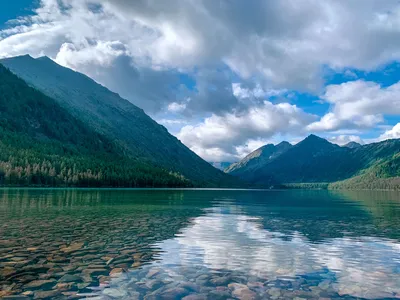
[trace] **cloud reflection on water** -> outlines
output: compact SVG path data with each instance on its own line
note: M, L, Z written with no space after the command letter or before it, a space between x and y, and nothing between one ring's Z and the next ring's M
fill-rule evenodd
M333 273L336 279L333 285L338 294L347 294L357 297L374 298L387 296L387 293L400 293L400 243L395 240L373 237L347 237L326 239L317 243L311 243L300 231L294 231L290 236L264 229L260 218L245 215L240 206L211 207L206 215L194 219L192 224L174 238L162 242L156 245L161 251L158 263L167 267L174 266L191 266L200 265L216 270L227 270L238 271L269 280L311 273L326 269Z

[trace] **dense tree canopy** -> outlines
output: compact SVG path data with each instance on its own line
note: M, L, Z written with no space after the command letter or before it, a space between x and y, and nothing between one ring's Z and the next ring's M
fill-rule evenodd
M122 154L124 150L120 146L98 133L92 130L82 122L71 115L56 102L28 85L0 64L0 185L46 186L115 187L172 187L191 186L192 183L179 174L169 172L152 164L138 161L131 157Z

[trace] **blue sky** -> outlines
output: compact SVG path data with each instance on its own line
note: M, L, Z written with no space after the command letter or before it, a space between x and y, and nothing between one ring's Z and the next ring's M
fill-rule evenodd
M210 161L236 161L265 143L277 143L284 139L294 143L312 133L319 135L341 145L351 141L366 143L400 137L400 3L396 0L381 1L377 0L353 1L318 0L301 0L295 7L290 0L270 1L233 2L228 0L200 1L172 0L168 1L80 0L0 1L0 58L30 53L34 57L46 55L62 65L86 74L143 109L200 156Z
M0 4L0 28L4 28L9 20L13 20L19 17L28 15L33 14L32 10L38 6L38 1L32 0L20 0L16 1L1 1Z

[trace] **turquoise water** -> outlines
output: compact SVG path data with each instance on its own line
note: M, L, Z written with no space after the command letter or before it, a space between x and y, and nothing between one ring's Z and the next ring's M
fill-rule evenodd
M400 299L400 194L395 192L304 191L172 190L50 190L0 189L0 296L22 295L26 298L47 299L89 298L100 299L328 299Z

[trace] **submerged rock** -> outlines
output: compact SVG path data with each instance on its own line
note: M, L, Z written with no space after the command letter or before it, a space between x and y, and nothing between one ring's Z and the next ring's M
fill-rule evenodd
M127 296L127 292L124 290L120 290L113 288L108 288L103 291L103 294L113 298L121 298Z
M49 291L38 291L34 293L34 299L50 299L57 296L61 294L61 292L57 290L51 290Z
M192 294L187 296L186 296L181 299L183 300L207 300L207 295L205 294Z
M234 283L232 283L227 286L231 289L233 289L232 294L235 297L242 300L249 300L256 299L257 294L254 291L250 290L248 286L244 284Z
M186 290L187 289L177 287L175 288L171 288L166 290L159 295L161 299L169 300L170 299L179 299L184 297L190 293Z
M55 285L56 281L54 279L52 280L38 280L32 281L25 285L24 287L28 289L43 289L50 288Z
M76 282L83 282L82 277L75 275L67 274L65 275L59 279L59 282L63 283Z
M74 243L68 246L69 247L64 247L60 249L62 251L66 253L68 253L76 251L81 249L84 245L83 241L78 243Z
M160 273L160 269L156 268L151 268L153 269L150 269L146 276L147 278L151 278L159 274Z

